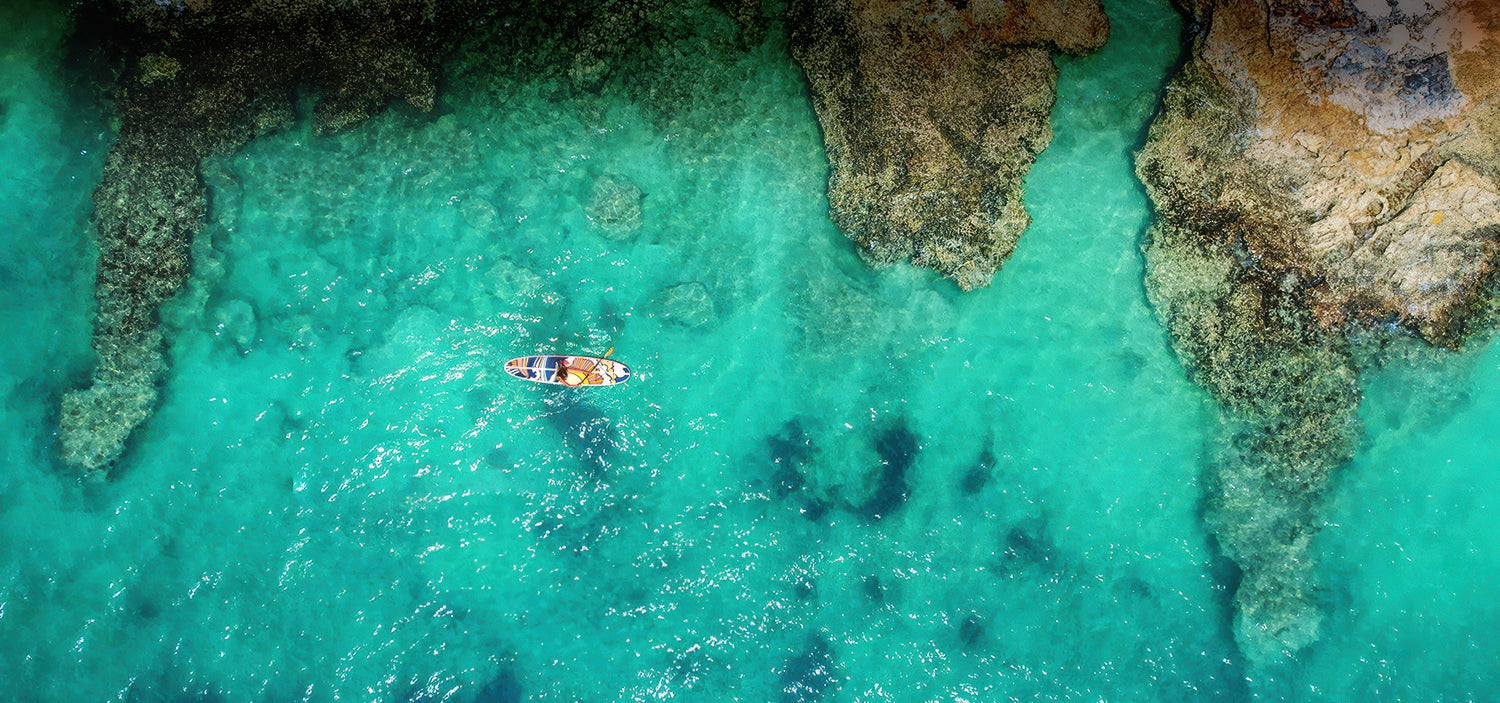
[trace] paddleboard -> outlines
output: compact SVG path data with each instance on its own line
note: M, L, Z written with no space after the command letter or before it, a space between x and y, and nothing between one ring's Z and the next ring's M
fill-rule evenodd
M631 375L630 368L615 360L602 357L551 355L537 355L516 358L507 361L504 367L506 372L517 378L534 382L576 387L613 385L625 382Z

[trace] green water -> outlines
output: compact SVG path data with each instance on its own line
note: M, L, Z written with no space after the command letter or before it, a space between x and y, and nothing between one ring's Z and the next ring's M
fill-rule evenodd
M1248 672L1229 638L1231 571L1216 557L1198 516L1203 450L1220 420L1211 401L1185 378L1143 296L1139 239L1151 216L1130 160L1179 50L1180 23L1166 3L1111 4L1112 41L1098 56L1061 62L1054 140L1027 180L1034 225L991 288L967 294L924 270L866 267L827 218L825 157L804 85L776 28L757 49L731 51L735 25L711 10L691 15L643 81L691 75L714 91L664 108L617 89L562 100L556 77L523 78L473 52L456 56L436 115L391 111L342 134L315 136L305 121L205 166L212 204L187 289L165 309L172 367L158 409L107 482L81 482L56 461L57 398L86 377L92 275L89 198L110 141L108 105L70 80L57 9L4 9L0 54L0 310L13 341L1 348L0 675L10 700L743 700L915 701L1320 699L1494 700L1500 528L1495 420L1500 404L1500 353L1481 344L1461 355L1416 354L1368 376L1366 445L1335 491L1322 543L1329 615L1326 638L1282 669ZM505 358L555 348L600 352L609 347L637 373L626 386L575 395L510 381L500 368ZM592 185L602 176L627 178L644 192L641 230L617 240L586 217ZM714 314L698 327L670 320L663 290L694 281L707 291ZM907 465L908 500L880 500L882 460Z

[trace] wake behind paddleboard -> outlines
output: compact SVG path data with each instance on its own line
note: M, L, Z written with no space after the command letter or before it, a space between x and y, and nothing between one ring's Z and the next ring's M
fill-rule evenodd
M631 375L630 369L622 363L603 357L552 355L538 355L515 358L506 362L504 367L506 372L517 378L534 382L576 387L613 385L625 382Z

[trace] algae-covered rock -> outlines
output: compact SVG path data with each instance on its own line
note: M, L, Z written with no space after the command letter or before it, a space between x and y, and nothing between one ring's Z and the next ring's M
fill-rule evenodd
M142 57L140 64L141 65L140 82L147 85L162 81L170 80L176 77L181 70L181 64L173 57L156 54L152 54Z
M987 285L1029 224L1022 197L1022 180L1051 138L1049 119L1055 96L1054 52L1082 55L1100 47L1108 36L1108 23L1097 0L1025 0L1003 3L951 3L940 0L847 0L839 2L793 2L789 10L793 53L807 76L831 168L828 189L833 219L871 261L882 264L904 259L941 272L966 290Z
M118 135L94 195L96 232L99 252L93 344L98 360L89 388L65 396L60 431L65 461L88 470L104 469L119 455L131 431L150 414L164 365L158 307L181 287L188 276L191 242L204 223L207 207L200 167L206 157L233 151L256 135L285 124L294 88L310 85L319 95L314 119L320 130L338 128L368 115L396 97L420 109L431 109L438 57L433 49L444 25L424 0L384 0L355 6L302 0L205 0L181 4L139 0L91 0L74 9L81 36L102 38L126 62L115 95L120 121Z
M158 399L155 385L126 382L97 382L86 389L69 392L62 398L61 423L68 430L60 436L63 460L71 465L88 470L102 469L119 456L130 433L151 414Z
M1207 519L1222 549L1245 573L1235 596L1237 641L1252 663L1264 664L1296 652L1319 638L1321 621L1313 544L1320 525L1321 504L1336 470L1351 457L1358 437L1359 375L1345 336L1355 329L1384 329L1393 322L1433 343L1454 343L1494 268L1500 220L1494 98L1500 90L1500 14L1487 3L1457 0L1423 5L1302 1L1201 0L1188 4L1196 31L1190 55L1171 84L1136 165L1159 216L1146 246L1147 292L1184 362L1225 407L1228 422L1211 457Z
M1384 5L1310 2L1271 3L1217 2L1204 14L1203 37L1171 90L1204 98L1159 121L1168 131L1197 133L1176 136L1171 156L1143 166L1143 173L1164 196L1156 204L1167 210L1206 209L1235 220L1254 219L1243 227L1231 222L1213 240L1240 246L1268 282L1291 275L1320 328L1340 333L1350 326L1394 320L1431 341L1446 344L1493 268L1500 225L1500 193L1494 180L1500 168L1493 96L1500 92L1500 12L1486 3L1452 0L1400 11ZM1233 133L1213 138L1225 150L1214 152L1201 135L1221 132L1233 124Z

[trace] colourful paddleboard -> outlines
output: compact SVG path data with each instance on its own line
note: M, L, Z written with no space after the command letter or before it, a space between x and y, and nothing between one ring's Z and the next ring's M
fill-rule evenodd
M619 362L602 357L550 355L540 355L516 358L505 362L505 371L514 377L529 381L575 387L612 385L622 383L629 379L631 372L627 366Z

